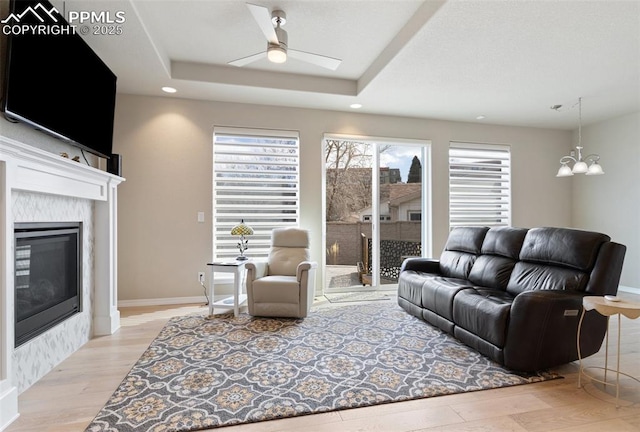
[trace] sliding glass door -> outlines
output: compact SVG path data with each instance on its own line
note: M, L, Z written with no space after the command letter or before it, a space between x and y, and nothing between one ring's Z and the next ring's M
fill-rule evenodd
M325 170L324 235L326 247L324 282L324 292L366 291L396 288L399 269L404 259L411 256L423 256L430 251L430 221L429 142L328 135L324 141Z

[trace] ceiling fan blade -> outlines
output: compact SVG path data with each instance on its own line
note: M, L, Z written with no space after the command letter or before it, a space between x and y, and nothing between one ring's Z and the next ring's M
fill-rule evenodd
M330 57L320 55L292 49L288 49L288 53L291 57L332 70L336 70L340 65L342 60Z
M234 66L241 67L266 57L266 51L262 52L245 57L228 62L228 64Z
M258 25L268 41L274 44L279 45L279 41L277 36L273 25L271 19L271 15L269 11L266 7L255 5L250 3L246 3L246 4L253 16Z

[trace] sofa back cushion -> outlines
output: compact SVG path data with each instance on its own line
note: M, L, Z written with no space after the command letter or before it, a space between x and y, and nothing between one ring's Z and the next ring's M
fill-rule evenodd
M478 254L480 254L484 238L488 230L488 227L456 227L450 233L444 250L440 257L440 270L443 276L467 279Z
M572 268L585 272L590 272L594 265L602 244L610 241L610 237L604 234L565 228L532 228L527 233L519 257L522 261L555 265Z
M501 227L493 227L487 232L481 248L481 255L475 261L469 275L469 280L476 285L505 290L510 279L511 274L519 255L527 230L523 228Z
M480 255L475 261L469 275L469 281L476 285L483 287L488 287L502 290L506 290L509 281L516 262L515 260L498 256L484 255Z
M552 289L557 290L584 291L602 245L610 240L608 236L599 233L563 228L534 228L527 232L520 255L520 260L515 266L507 286L507 291L513 295L530 290L545 290Z
M269 275L277 275L296 276L297 272L297 266L303 261L309 260L309 234L308 230L291 227L285 228L277 228L272 230L271 247L268 258L268 271Z
M524 291L537 290L553 290L584 291L589 278L589 274L578 270L542 264L522 262L518 262L515 266L508 283L507 287L507 291L514 296Z
M519 259L521 251L528 229L524 228L506 227L492 227L487 233L483 242L481 250L482 254L494 255L501 256L515 260Z

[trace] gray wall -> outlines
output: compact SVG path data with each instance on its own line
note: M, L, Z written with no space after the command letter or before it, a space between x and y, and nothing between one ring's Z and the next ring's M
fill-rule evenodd
M451 140L512 145L513 187L513 225L525 227L540 226L568 226L571 221L571 182L562 182L555 178L558 160L571 145L571 132L564 131L467 123L267 106L186 100L174 98L119 95L116 116L114 151L123 155L123 176L128 180L119 187L119 300L138 300L202 295L202 288L197 282L197 271L206 271L206 263L211 260L212 168L213 125L294 130L299 131L301 143L301 225L311 230L312 258L321 263L326 251L322 237L322 209L323 133L432 140L433 230L433 250L440 253L448 233L448 147ZM206 223L197 223L197 211L205 211Z
M627 248L621 281L622 286L640 288L640 196L640 112L620 117L582 128L582 143L587 154L596 153L600 155L605 175L592 177L580 175L576 175L568 179L572 184L572 223L575 227L603 232L611 236L612 240L625 244ZM577 145L577 134L574 134L574 140Z

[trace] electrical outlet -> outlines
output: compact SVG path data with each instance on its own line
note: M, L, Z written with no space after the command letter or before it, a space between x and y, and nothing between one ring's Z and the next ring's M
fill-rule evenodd
M203 272L198 272L198 282L203 283L205 282L205 273Z

